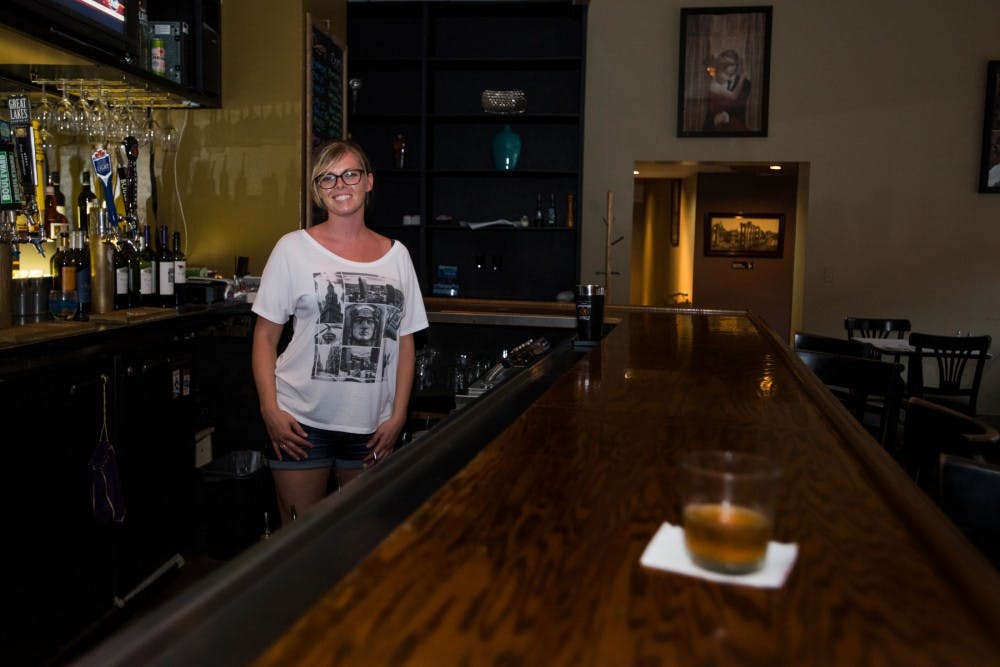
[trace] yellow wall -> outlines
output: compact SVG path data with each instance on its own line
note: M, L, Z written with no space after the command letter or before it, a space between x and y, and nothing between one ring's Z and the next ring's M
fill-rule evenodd
M177 155L177 180L172 179L172 160L168 158L160 197L160 220L186 233L189 265L212 267L228 275L234 271L235 256L249 256L251 273L259 275L277 238L301 226L304 173L304 80L306 11L311 12L315 20L331 19L330 31L346 40L346 0L300 0L276 3L271 0L243 0L222 3L222 56L223 108L160 112L160 122L169 122L182 133Z

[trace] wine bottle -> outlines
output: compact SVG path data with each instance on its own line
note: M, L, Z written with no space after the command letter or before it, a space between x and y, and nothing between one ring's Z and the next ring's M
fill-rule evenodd
M69 232L64 232L60 237L65 239L65 246L64 250L60 256L60 261L58 267L60 288L65 291L76 290L76 270L72 240Z
M79 302L79 319L87 319L91 309L91 266L85 231L75 231L75 243L74 261L76 269L76 286Z
M542 194L538 193L536 197L536 208L533 222L535 227L542 227L545 222L545 213L542 202Z
M136 308L142 306L140 261L139 257L140 239L137 228L129 229L126 220L120 220L119 229L120 237L127 240L123 244L128 263L128 308Z
M69 228L68 222L65 216L59 212L55 192L55 187L52 185L47 185L45 189L44 212L44 222L42 232L44 238L58 238L59 233Z
M114 248L112 259L115 286L114 305L115 310L123 310L130 307L130 256L131 245L127 240L123 240Z
M80 177L81 183L81 190L77 198L77 218L81 225L85 225L90 218L90 211L93 204L96 200L96 195L91 188L91 178L89 170L83 170Z
M140 278L140 297L142 306L150 306L157 305L158 299L156 262L150 239L150 228L147 224L143 229L143 236L139 238L139 245L138 262Z
M550 199L549 206L546 211L546 225L551 227L556 225L556 211L555 198L554 193L550 193Z
M186 283L186 257L181 248L181 243L180 232L175 231L173 234L172 247L172 251L174 263L174 281L175 301L180 306L181 292L176 286Z
M168 246L168 228L162 224L159 229L159 239L156 257L158 276L158 287L159 305L163 307L175 307L174 272L174 258Z
M57 241L57 248L50 260L50 272L52 276L53 286L53 290L62 290L61 269L64 254L68 251L69 243L69 232L61 232Z
M58 171L51 171L49 174L49 184L53 186L56 199L56 208L58 212L64 216L66 216L66 200L65 195L60 188L61 178ZM82 228L86 223L85 221L81 221L78 225Z

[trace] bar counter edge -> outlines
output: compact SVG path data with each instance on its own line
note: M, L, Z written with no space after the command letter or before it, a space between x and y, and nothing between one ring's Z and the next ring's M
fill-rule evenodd
M431 495L459 471L519 414L583 356L566 341L526 372L494 390L487 399L454 415L422 438L396 452L391 465L370 469L350 488L330 496L291 527L280 530L207 577L188 593L172 600L82 657L78 665L172 664L245 664L253 660L331 586L344 576ZM980 617L987 631L1000 630L1000 575L903 473L891 458L815 378L759 316L748 312L625 306L609 306L606 319L613 324L632 313L728 313L749 318L777 355L784 359L810 398L817 404L869 474L871 483L909 524ZM573 304L430 299L426 300L431 321L453 314L492 323L548 318L549 323L573 317ZM615 344L613 331L602 344Z

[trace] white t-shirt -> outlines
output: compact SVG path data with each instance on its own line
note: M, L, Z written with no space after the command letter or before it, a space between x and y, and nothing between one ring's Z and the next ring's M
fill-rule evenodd
M396 383L399 338L429 326L418 282L407 248L396 241L385 255L373 262L352 262L329 251L302 229L282 236L267 261L252 309L258 315L281 325L294 315L293 338L276 362L277 405L303 423L316 428L356 433L370 433L391 415Z

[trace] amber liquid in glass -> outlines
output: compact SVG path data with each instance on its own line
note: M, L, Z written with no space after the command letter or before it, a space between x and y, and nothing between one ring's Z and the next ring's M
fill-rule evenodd
M771 521L759 511L737 505L723 504L689 504L684 509L683 523L686 547L693 561L700 566L710 570L733 574L752 572L760 568L763 564L772 529Z

